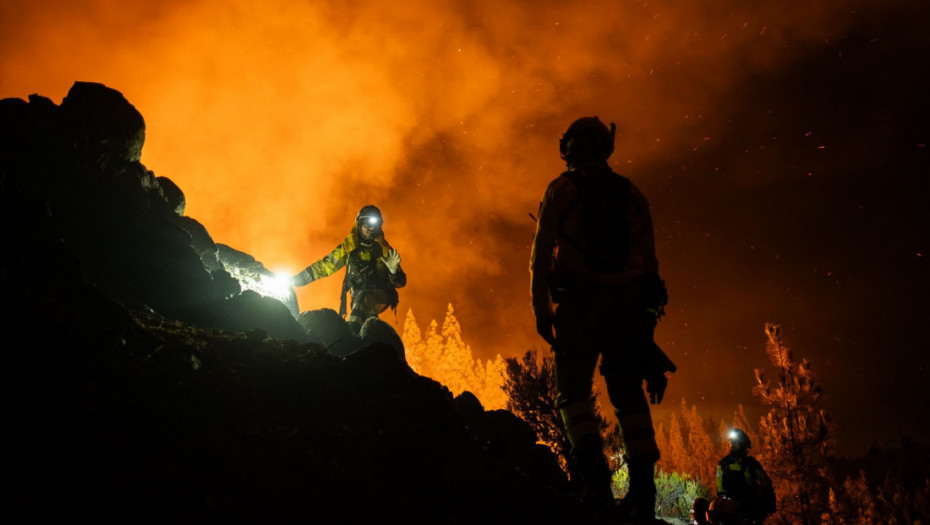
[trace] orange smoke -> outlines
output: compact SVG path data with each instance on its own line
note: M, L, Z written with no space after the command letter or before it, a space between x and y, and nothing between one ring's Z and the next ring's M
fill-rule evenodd
M682 8L678 2L435 2L397 1L303 2L226 0L135 2L5 2L2 12L0 97L44 94L58 103L75 80L101 82L123 92L147 119L147 138L141 161L158 175L172 178L187 194L187 213L204 224L216 241L250 253L272 270L297 271L329 252L346 235L359 208L369 203L382 207L388 239L401 253L410 284L402 290L398 319L411 307L422 322L441 318L451 301L477 357L513 356L539 344L529 306L527 260L535 226L531 219L546 183L563 169L555 142L574 118L595 114L619 127L615 168L632 177L652 201L658 227L672 228L678 212L662 207L668 174L651 170L652 163L703 147L726 116L719 109L738 90L742 76L780 66L788 42L820 38L835 9L806 7L799 1L790 9L735 1ZM301 309L337 308L342 274L300 289ZM659 245L665 280L676 285L681 271ZM673 322L660 326L660 343L678 339L683 330Z

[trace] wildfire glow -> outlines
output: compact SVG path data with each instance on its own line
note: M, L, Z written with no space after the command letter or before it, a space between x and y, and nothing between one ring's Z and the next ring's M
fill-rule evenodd
M361 206L374 203L383 210L387 237L400 253L410 282L401 292L400 314L410 308L429 318L440 318L447 302L454 301L481 357L517 355L539 344L529 306L527 263L534 225L526 215L536 210L545 183L563 169L555 141L575 117L596 114L619 125L614 164L645 186L668 175L650 171L649 164L673 151L688 151L716 133L709 119L689 119L687 115L707 115L730 99L739 76L776 67L788 39L820 39L818 28L832 19L836 6L796 4L790 9L735 1L687 6L672 2L429 2L401 1L316 2L221 0L136 2L39 0L4 3L0 18L2 72L0 97L46 95L58 103L75 80L100 82L121 91L144 115L148 127L142 162L157 175L172 178L187 195L187 214L203 223L215 240L249 253L269 267L305 268L341 242ZM299 288L301 310L337 306L342 274ZM787 19L787 12L803 23L800 31ZM680 328L664 327L671 339Z

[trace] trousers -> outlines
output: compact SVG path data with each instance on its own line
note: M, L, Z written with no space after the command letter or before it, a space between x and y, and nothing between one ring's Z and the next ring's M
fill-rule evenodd
M557 405L561 412L568 436L573 447L595 436L601 440L592 398L593 376L599 357L601 361L600 372L605 378L608 394L620 427L627 461L642 463L655 463L659 458L648 401L643 390L643 365L654 343L655 315L647 311L639 290L634 285L615 287L593 287L570 294L558 305L555 318L556 340L554 345L556 384L558 392Z

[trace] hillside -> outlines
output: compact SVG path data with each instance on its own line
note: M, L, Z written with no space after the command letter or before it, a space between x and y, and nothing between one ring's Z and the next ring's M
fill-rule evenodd
M195 219L184 216L184 193L167 178L157 177L139 162L145 131L143 117L116 91L98 84L76 83L60 106L41 96L0 101L0 161L4 256L0 275L8 359L3 383L8 384L12 515L23 521L90 520L108 522L224 520L263 521L449 523L602 523L606 519L559 490L564 482L548 449L537 445L529 426L505 411L485 411L467 394L454 399L444 386L412 372L392 337L363 338L338 352L304 315L295 320L293 298L267 299L246 288L243 275L260 276L268 272L251 256L216 243Z

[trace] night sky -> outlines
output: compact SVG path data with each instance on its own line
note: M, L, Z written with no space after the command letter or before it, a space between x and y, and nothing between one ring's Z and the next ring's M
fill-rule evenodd
M927 394L930 311L930 151L930 1L708 1L684 8L674 1L302 2L192 1L153 2L2 0L0 8L0 97L46 96L59 103L75 80L100 82L121 91L147 119L147 139L141 161L158 176L170 177L187 193L188 214L204 224L216 241L250 253L271 269L294 273L329 252L346 235L359 208L372 203L383 209L388 240L400 251L409 280L397 312L399 328L411 308L423 329L453 304L466 340L480 357L515 356L545 344L535 333L529 302L528 261L538 203L546 184L563 170L556 140L575 117L594 115L619 126L612 165L640 187L651 203L661 270L671 301L656 337L678 366L657 422L684 399L706 416L729 419L739 402L756 415L753 368L766 367L764 323L779 323L797 358L808 358L825 391L841 454L859 454L878 439L892 444L907 436L928 442ZM300 289L301 309L338 308L339 276Z

